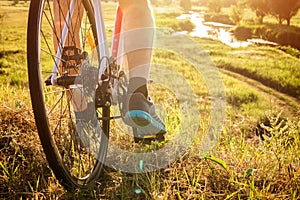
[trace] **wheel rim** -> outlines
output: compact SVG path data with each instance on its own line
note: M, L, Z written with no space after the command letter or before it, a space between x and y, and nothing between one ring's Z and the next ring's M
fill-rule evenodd
M34 113L39 133L49 164L57 177L66 185L86 186L95 181L98 177L102 167L105 158L107 146L107 139L109 124L109 120L99 120L98 125L101 128L96 131L99 136L92 144L83 144L83 136L78 135L78 126L76 129L76 122L74 112L74 101L72 101L74 93L74 89L60 87L46 86L45 81L51 74L52 67L55 60L54 46L52 36L54 28L52 2L46 0L44 1L32 1L30 10L28 34L28 57L29 79ZM94 36L89 18L84 11L81 32L81 37L82 44L80 45L85 51L89 51L91 55L97 59L97 55L93 51L91 41L88 41ZM100 119L109 116L109 109L99 110L97 114ZM67 46L77 46L72 38ZM93 39L94 45L97 41ZM61 17L66 17L62 13ZM36 22L36 25L31 24ZM90 38L87 38L88 34Z

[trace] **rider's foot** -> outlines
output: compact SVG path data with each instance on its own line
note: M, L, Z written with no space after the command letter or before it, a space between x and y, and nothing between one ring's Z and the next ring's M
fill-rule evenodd
M137 133L140 138L147 138L154 139L154 140L159 137L161 141L161 139L166 132L166 130L165 125L163 121L157 114L155 110L155 107L152 100L148 97L146 98L144 94L139 92L135 92L135 93L128 94L127 98L127 102L128 110L125 115L124 119L125 123L135 128L137 128Z

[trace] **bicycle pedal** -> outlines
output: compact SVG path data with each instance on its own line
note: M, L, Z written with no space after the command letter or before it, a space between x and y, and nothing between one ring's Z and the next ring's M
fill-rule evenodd
M46 86L48 86L52 85L52 84L51 80L52 76L51 74L45 81Z

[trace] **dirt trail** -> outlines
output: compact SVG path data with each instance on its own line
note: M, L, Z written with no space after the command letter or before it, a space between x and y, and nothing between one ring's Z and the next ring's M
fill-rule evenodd
M297 99L286 94L277 91L273 89L262 84L262 83L250 78L238 73L223 69L220 69L221 72L227 76L231 77L246 84L250 87L263 94L274 101L275 103L281 107L287 113L292 116L300 116L300 101Z

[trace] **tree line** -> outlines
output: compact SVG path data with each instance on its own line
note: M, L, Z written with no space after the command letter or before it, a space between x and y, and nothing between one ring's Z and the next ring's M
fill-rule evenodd
M264 16L270 15L274 16L277 20L280 25L285 21L287 22L287 25L290 25L291 18L296 15L300 7L300 0L200 0L180 0L180 6L185 10L191 10L192 5L207 6L210 11L216 12L220 12L222 7L232 6L235 10L236 13L238 9L242 9L248 7L253 10L258 18L260 23L263 23Z
M284 20L285 21L287 22L287 25L290 25L290 21L293 16L295 16L300 8L300 1L298 0L243 0L245 4L249 6L252 10L254 10L256 14L259 19L260 23L263 23L263 20L265 16L270 15L274 16L278 20L279 24L282 24Z
M236 14L235 18L240 18L239 13L239 9L242 9L244 7L248 7L253 10L258 18L260 23L263 23L264 16L270 15L274 16L277 20L280 25L286 20L288 27L290 24L291 18L296 15L300 7L300 0L180 0L180 6L186 11L191 10L193 5L206 6L208 7L210 11L216 12L220 12L222 7L230 6L233 6L233 10ZM174 0L164 0L163 2L167 4L171 4ZM20 0L11 0L16 5ZM155 4L159 0L151 0L151 2ZM22 0L26 2L29 0Z

